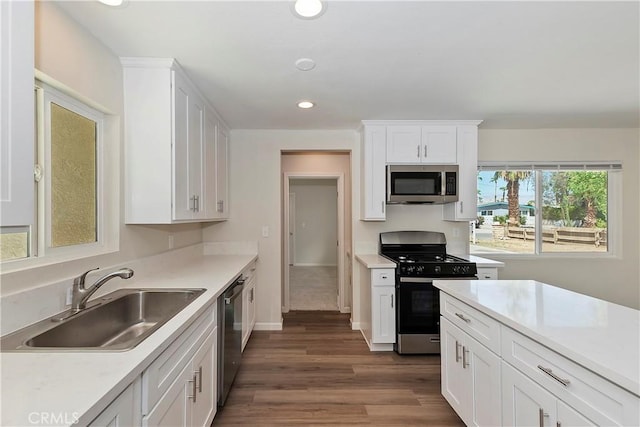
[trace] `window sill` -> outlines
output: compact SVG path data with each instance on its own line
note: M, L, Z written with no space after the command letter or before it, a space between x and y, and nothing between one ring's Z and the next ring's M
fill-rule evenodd
M117 247L101 247L90 251L53 255L42 257L35 257L13 260L5 261L0 263L0 276L6 274L29 270L42 267L51 266L88 258L113 253L120 251Z

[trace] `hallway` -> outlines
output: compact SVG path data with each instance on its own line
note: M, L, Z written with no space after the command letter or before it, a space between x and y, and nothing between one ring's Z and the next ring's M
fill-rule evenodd
M290 270L290 310L305 310L338 311L337 296L337 266L289 266Z

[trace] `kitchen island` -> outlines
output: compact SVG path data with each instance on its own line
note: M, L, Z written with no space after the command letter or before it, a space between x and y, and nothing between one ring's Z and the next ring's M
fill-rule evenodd
M467 424L519 425L525 422L543 425L640 425L640 312L636 310L539 282L528 280L445 281L436 279L433 285L441 290L442 393Z

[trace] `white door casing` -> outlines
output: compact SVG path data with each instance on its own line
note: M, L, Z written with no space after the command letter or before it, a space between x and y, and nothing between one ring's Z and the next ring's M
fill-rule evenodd
M337 179L338 200L337 207L338 240L337 245L337 270L338 292L338 308L341 312L345 312L346 308L344 272L345 241L344 232L344 174L340 173L301 173L297 172L293 173L285 172L283 182L283 194L290 194L290 179ZM289 269L290 251L291 251L289 235L290 231L290 221L291 209L289 197L283 197L284 205L283 213L284 217L282 222L284 226L283 235L284 251L282 261L283 278L282 307L282 312L287 313L290 309L290 290Z

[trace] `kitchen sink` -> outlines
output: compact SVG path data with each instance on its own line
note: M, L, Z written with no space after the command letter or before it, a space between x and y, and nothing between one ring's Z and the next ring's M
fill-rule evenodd
M0 347L3 352L12 351L35 351L39 350L54 351L62 350L73 351L120 351L132 349L168 321L205 291L205 289L122 289L91 301L86 309L74 314L70 310L21 329L0 339Z

